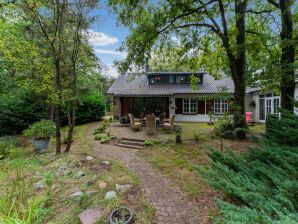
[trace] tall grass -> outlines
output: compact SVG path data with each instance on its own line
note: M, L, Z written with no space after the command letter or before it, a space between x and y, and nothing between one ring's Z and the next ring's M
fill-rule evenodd
M41 197L34 198L34 199L30 198L30 190L28 185L26 184L24 175L17 173L14 181L11 182L11 185L7 186L3 194L0 194L0 224L27 224L32 223L36 224L43 223L43 218L47 211L48 210L44 207L45 199Z

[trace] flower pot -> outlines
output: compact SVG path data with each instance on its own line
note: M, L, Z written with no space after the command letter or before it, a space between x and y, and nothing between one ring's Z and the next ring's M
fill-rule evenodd
M34 144L36 152L41 153L46 152L49 146L50 138L43 138L41 139L36 139L34 140Z
M133 215L131 210L129 208L125 207L120 207L114 210L113 210L108 219L109 223L112 224L117 224L119 223L128 224L132 223L132 219Z

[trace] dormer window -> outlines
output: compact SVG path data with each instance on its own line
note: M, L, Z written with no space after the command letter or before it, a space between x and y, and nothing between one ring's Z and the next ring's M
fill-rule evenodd
M199 78L198 80L198 84L202 84L203 82L203 74L201 73L194 73L196 74L190 73L152 73L148 75L148 83L151 84L190 84L191 82L191 76L194 75Z

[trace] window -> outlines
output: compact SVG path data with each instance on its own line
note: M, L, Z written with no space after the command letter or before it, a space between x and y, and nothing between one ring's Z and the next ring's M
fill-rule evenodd
M195 99L183 99L183 113L186 114L196 114L197 112L197 100Z
M279 98L275 98L274 100L273 98L273 113L276 114L278 113L279 103Z
M215 99L214 102L214 112L215 114L219 114L228 112L228 104L227 100L219 99Z

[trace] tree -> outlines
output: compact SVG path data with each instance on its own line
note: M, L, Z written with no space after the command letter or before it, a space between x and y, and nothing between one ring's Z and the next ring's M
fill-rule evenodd
M83 47L83 31L86 30L92 21L88 16L89 12L97 5L98 0L78 0L74 1L62 0L52 0L50 1L36 0L30 2L21 0L19 3L20 8L24 11L25 15L35 23L39 27L39 32L43 37L49 48L48 47L54 65L55 77L55 87L50 97L50 102L54 107L56 130L56 154L61 153L61 136L60 132L61 122L61 111L65 105L67 108L68 123L69 125L67 145L65 151L67 153L70 149L72 140L72 136L75 124L75 115L77 96L77 77L78 67L84 67L84 61L78 60L80 56L80 52ZM83 64L78 64L79 62Z
M294 35L293 24L293 19L291 10L293 6L295 1L287 0L279 0L279 4L274 0L266 0L272 5L280 10L281 24L281 30L280 34L281 44L281 55L280 60L281 70L280 68L281 74L280 86L281 98L281 107L290 111L294 112L294 102L293 97L294 99L295 85L295 70L294 68L295 54L297 43L297 36L296 39Z
M242 127L246 125L244 117L245 107L244 102L246 82L246 21L246 12L248 0L244 0L224 1L220 0L198 1L187 0L181 1L159 1L152 4L142 0L134 1L133 3L122 0L110 0L109 4L118 15L118 20L130 29L131 33L127 38L121 49L128 52L127 58L120 64L120 70L124 71L128 69L130 65L134 64L139 66L144 64L144 60L150 55L153 45L163 45L167 43L174 37L178 37L186 52L191 49L199 49L204 50L208 47L210 52L216 51L215 53L224 51L224 60L227 64L223 64L221 69L225 69L225 65L229 70L235 86L234 99L235 103L238 107L234 117L234 123L235 127Z

